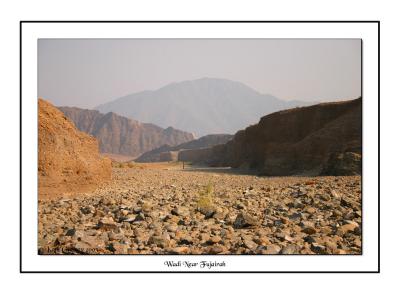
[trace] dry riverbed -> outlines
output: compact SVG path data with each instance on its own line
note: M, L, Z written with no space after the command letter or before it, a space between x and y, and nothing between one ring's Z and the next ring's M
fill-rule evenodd
M40 254L361 254L361 176L335 177L261 177L233 173L227 170L181 170L180 165L158 164L136 164L131 168L113 168L113 181L90 193L39 200L39 221L38 246Z

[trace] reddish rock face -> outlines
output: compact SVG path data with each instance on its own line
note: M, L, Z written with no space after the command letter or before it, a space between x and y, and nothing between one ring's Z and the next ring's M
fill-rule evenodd
M98 143L95 138L77 130L72 122L60 111L47 101L39 99L38 104L38 161L39 195L41 197L59 195L66 192L85 191L95 188L98 184L111 179L111 161L100 156L98 148Z
M173 146L193 140L194 134L175 129L171 127L164 129L155 125L141 122L121 116L111 112L104 114L94 110L89 110L72 107L60 107L59 109L71 120L79 130L92 135L98 139L101 153L107 153L125 155L134 157L148 151L159 147L166 144Z

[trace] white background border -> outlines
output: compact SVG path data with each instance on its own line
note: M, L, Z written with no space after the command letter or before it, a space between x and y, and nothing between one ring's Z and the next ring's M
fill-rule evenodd
M22 131L22 175L23 179L22 188L23 229L22 234L22 271L172 271L163 265L165 260L192 260L225 261L227 265L222 271L376 271L378 267L377 205L378 199L378 49L378 25L373 23L196 23L29 23L24 23L22 33L22 66ZM363 256L358 256L41 256L37 255L37 105L37 38L363 38L363 44L363 207ZM184 267L176 270L186 270Z

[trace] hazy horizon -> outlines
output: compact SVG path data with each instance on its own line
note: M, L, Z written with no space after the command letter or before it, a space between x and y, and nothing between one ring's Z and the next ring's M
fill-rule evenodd
M171 83L208 78L226 79L240 82L263 94L269 94L284 100L322 101L332 101L358 98L361 94L361 39L356 39L38 39L38 96L50 101L58 106L75 106L85 108L92 108L99 105L133 93L159 89Z

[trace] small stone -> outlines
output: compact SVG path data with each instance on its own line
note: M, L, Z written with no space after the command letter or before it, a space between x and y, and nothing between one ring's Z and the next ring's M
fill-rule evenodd
M140 214L137 214L134 220L134 222L144 221L145 219L143 214L142 213L138 213Z
M199 238L202 244L203 243L208 242L211 237L210 238L210 234L206 233L201 233L199 237Z
M340 226L337 230L337 235L342 236L349 232L353 232L355 229L359 227L359 225L357 223L353 222L354 223L350 223Z
M103 217L98 224L99 227L103 228L107 228L112 229L117 227L116 224L116 223L112 217Z
M173 254L187 254L189 251L190 250L189 247L185 247L181 246L183 247L176 247L169 250L170 253Z
M136 217L137 216L133 217L130 217L123 219L123 222L126 222L131 223L135 221Z
M331 190L331 194L333 197L338 199L341 198L340 194L335 190Z
M136 207L133 209L134 213L138 214L138 213L142 212L142 208L140 207Z
M308 207L306 210L307 213L312 214L316 213L316 209L313 207Z
M75 229L68 229L66 233L64 234L67 236L74 236L74 235L76 231Z
M330 201L331 199L329 195L327 194L323 194L319 196L321 197L320 198L325 201Z
M299 197L307 195L307 191L303 188L299 188L298 190L291 193L290 195L293 197Z
M159 236L153 236L155 235L151 236L149 240L148 241L149 244L154 244L159 247L164 248L168 247L170 242L170 240L165 235Z
M346 197L341 197L341 200L340 205L346 207L353 207L357 206L353 201Z
M134 254L132 255L136 254L139 254L139 251L136 249L132 248L128 248L127 253L130 254Z
M293 203L293 207L296 208L297 208L301 209L305 207L305 204L302 203L300 199L296 199Z
M245 247L251 250L255 250L256 249L258 245L253 241L251 240L246 239L242 241L244 242L242 243L246 246Z
M316 242L316 240L311 236L307 236L303 238L305 242L310 243L310 244Z
M214 218L218 220L224 220L227 215L227 211L221 208L217 208L213 216L213 218Z
M87 253L88 253L88 251L92 249L89 244L88 244L84 242L78 242L74 244L73 245L72 247L79 252L84 254Z
M271 245L267 245L266 248L265 254L269 254L271 255L276 254L280 254L278 253L282 250L281 249L278 245L273 244Z
M306 226L302 229L302 233L303 232L310 235L315 234L317 232L315 228L311 226Z
M233 226L235 229L239 229L244 228L255 226L257 225L257 221L255 218L248 214L244 213L240 213L236 218L233 224Z
M292 244L286 246L282 249L281 254L288 255L293 254L297 254L298 252L298 247L296 245Z
M88 236L86 235L80 238L80 243L84 243L88 245L91 249L95 249L104 248L105 246L105 244L103 240L102 239L95 236Z
M86 215L87 214L88 214L92 213L91 209L88 207L82 207L80 210L82 213Z
M208 251L209 254L218 254L223 252L227 250L226 249L224 246L218 245L213 245L215 246L211 246Z
M188 216L189 214L189 213L188 209L181 207L175 207L175 208L171 210L171 214L173 215L180 216Z
M124 236L121 234L117 234L112 231L110 232L108 232L108 240L121 240Z
M326 252L326 247L317 243L312 243L311 246L311 250L316 253L319 254L325 254Z
M181 237L180 238L178 242L179 245L189 245L193 244L193 240L191 236L187 235L185 235Z
M178 230L178 226L175 224L170 224L166 226L166 230L169 232L176 232Z
M332 233L332 229L329 227L324 227L320 229L320 233L322 233L324 235L330 235Z
M265 245L263 246L267 245L270 245L271 243L271 242L267 237L263 236L264 237L260 237L259 240L258 238L260 245Z
M291 220L297 220L302 218L302 214L300 213L294 213L290 215L289 218Z
M148 202L143 202L142 207L141 206L142 211L148 213L149 211L150 213L152 209L152 205Z
M209 218L213 217L214 213L215 215L216 210L215 208L211 206L206 206L208 207L202 207L198 208L198 211L204 215L206 217L204 218Z
M128 254L128 252L129 246L126 244L116 243L112 243L110 247L109 247L111 251L113 251L114 254Z
M54 244L57 246L60 245L64 245L69 242L71 241L71 237L69 236L61 236L57 237L57 238Z
M212 244L221 242L221 240L222 240L220 236L214 236L210 238L209 240L210 244L211 242Z
M281 232L278 233L277 234L276 232L275 237L282 241L285 239L286 234L285 234Z
M336 242L332 241L325 241L324 243L327 248L333 251L337 249L337 245Z

